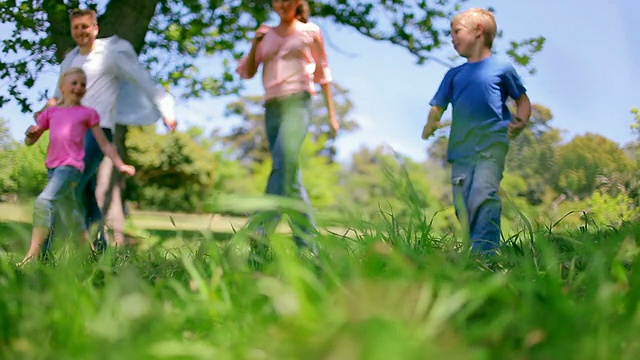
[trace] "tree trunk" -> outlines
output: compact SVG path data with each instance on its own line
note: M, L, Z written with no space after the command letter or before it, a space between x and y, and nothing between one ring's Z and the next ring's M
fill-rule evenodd
M99 37L106 37L116 35L130 42L137 53L140 53L145 44L145 38L151 21L156 11L159 0L138 0L134 1L128 0L110 0L107 5L105 13L99 17L100 33Z

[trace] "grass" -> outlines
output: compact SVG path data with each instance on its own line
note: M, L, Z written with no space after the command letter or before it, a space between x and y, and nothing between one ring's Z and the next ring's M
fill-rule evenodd
M247 266L248 243L244 231L234 234L207 230L208 217L191 217L191 231L179 228L188 218L174 218L175 227L164 213L165 226L159 229L142 229L147 235L141 247L117 251L111 249L96 262L88 261L88 255L70 245L58 249L55 263L35 263L20 269L13 265L23 245L13 239L28 236L31 226L14 220L0 223L0 243L6 251L0 260L0 359L428 359L637 359L640 355L640 312L640 266L635 259L640 233L640 226L629 224L616 228L586 226L565 232L530 224L508 238L502 254L488 261L468 254L454 235L440 236L430 230L429 217L417 205L400 219L389 213L372 222L344 219L355 230L347 237L327 232L319 236L320 254L316 257L298 253L286 233L271 237L273 259L259 272ZM138 214L140 221L153 221L153 214Z

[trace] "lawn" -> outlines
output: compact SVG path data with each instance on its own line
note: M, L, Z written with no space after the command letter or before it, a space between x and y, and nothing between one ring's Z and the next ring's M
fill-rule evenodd
M272 237L272 254L260 269L247 266L248 242L243 231L234 234L229 230L243 222L240 218L176 215L149 213L133 213L131 228L145 235L139 247L114 250L91 262L86 251L67 244L58 248L55 261L17 268L13 265L23 237L29 235L29 209L2 211L0 243L5 249L0 265L0 359L564 359L640 359L640 312L640 268L635 260L640 227L630 224L617 229L580 228L565 233L542 227L525 228L509 240L501 254L489 260L470 256L452 236L434 236L423 214L372 223L352 221L355 232L348 238L326 232L318 238L321 253L316 257L296 252L286 232Z

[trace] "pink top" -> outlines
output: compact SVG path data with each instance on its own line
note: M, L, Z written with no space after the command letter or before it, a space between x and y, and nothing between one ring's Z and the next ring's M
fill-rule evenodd
M270 29L259 44L256 50L256 64L263 63L263 83L265 90L265 100L285 96L296 93L303 92L315 93L314 82L320 84L330 83L332 80L319 26L312 23L305 23L297 22L296 32L284 37L278 35L274 29ZM250 78L245 67L246 57L239 62L237 71L244 80Z
M66 165L72 166L84 172L84 141L85 135L88 129L99 124L100 120L98 113L92 108L83 106L65 107L60 107L54 106L46 109L38 116L37 123L42 129L50 131L49 143L47 151L46 167L50 169Z

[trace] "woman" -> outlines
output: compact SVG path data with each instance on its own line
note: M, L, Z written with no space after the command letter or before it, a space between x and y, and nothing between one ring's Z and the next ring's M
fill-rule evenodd
M275 27L262 25L257 29L250 52L240 63L237 70L243 79L251 79L257 72L259 65L263 64L262 80L265 91L265 127L272 157L272 169L267 185L266 194L300 198L309 204L308 196L302 184L298 158L311 121L311 97L315 92L314 83L320 84L328 111L332 130L335 135L340 127L336 119L331 89L332 78L329 69L322 36L318 26L308 22L309 8L306 0L272 0L272 6L280 18L280 24ZM316 248L309 242L302 238L302 234L309 235L315 232L315 224L311 213L307 213L302 216L293 216L292 223L295 241L298 246ZM266 220L261 227L262 233L274 231L280 219L280 214L267 214Z

